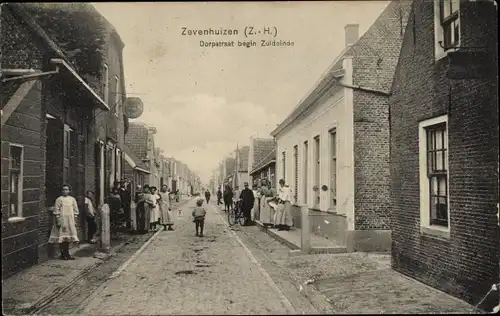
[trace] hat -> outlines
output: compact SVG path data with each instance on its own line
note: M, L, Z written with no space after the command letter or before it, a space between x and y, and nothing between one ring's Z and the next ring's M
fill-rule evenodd
M248 182L244 182L244 186L248 186L250 184Z
M285 180L284 179L280 179L279 182L281 184L285 184Z

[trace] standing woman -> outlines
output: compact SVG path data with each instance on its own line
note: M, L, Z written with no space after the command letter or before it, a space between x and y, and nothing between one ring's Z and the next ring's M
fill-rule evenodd
M78 242L79 240L77 235L77 231L75 221L79 214L79 210L75 198L70 195L71 190L70 186L66 184L62 186L62 195L56 199L54 210L54 222L48 242L52 244L59 244L61 254L60 258L64 260L73 260L76 259L69 254L69 243Z
M143 191L143 197L144 201L143 206L144 204L145 222L147 226L149 223L149 231L152 231L154 221L154 214L151 214L152 212L153 197L152 196L149 185L145 185Z
M172 227L174 223L173 223L171 211L171 206L169 193L167 190L167 186L162 184L161 191L159 194L161 199L160 200L160 207L161 215L160 224L163 225L165 230L167 230L167 226L169 231L173 231Z

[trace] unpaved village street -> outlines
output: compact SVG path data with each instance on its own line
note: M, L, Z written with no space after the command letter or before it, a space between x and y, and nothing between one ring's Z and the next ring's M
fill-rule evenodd
M191 221L191 207L195 204L193 199L183 209L183 215L177 222L175 231L163 231L126 266L118 270L114 277L94 293L79 312L86 314L114 315L133 314L147 315L158 314L287 314L295 313L289 302L255 259L230 231L213 204L208 205L204 236L200 238L195 236L194 225Z

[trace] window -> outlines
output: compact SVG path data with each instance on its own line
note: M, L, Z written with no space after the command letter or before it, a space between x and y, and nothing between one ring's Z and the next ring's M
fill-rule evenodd
M460 43L460 0L434 0L435 20L435 24L436 50L438 58L442 57L447 50L454 47L458 47Z
M121 103L122 99L120 85L120 81L118 76L114 76L115 93L114 94L114 104L113 102L114 112L116 116L119 116L121 113Z
M9 167L9 217L22 217L22 203L23 181L23 165L24 155L23 146L11 144L9 148L9 158L10 162Z
M282 153L282 179L286 181L286 153L284 150Z
M309 189L308 186L308 170L309 166L308 161L308 141L304 141L304 148L303 155L304 159L303 176L303 194L304 204L308 204L308 195L307 193Z
M298 145L295 145L294 148L294 198L296 204L298 200Z
M336 188L337 170L336 146L336 130L331 130L330 133L330 148L331 152L330 169L330 190L331 194L330 201L330 208L334 208L336 206L337 202L337 192Z
M70 179L70 170L71 148L71 132L73 131L69 126L65 124L64 127L63 149L63 181L66 185Z
M109 101L109 70L107 65L105 64L103 64L101 76L102 76L102 81L101 85L102 89L102 95L104 100L107 105Z
M316 190L315 191L315 200L314 202L315 206L319 206L320 202L320 139L319 135L314 138L314 164L315 162L314 169L314 185Z
M431 227L441 227L447 229L449 228L449 207L448 162L448 143L447 116L441 116L420 123L419 148L420 146L420 188L421 194L420 198L421 220L421 225Z

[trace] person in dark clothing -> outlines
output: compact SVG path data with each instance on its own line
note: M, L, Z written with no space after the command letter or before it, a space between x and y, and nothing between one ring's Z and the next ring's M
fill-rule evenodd
M233 205L233 194L232 189L227 184L224 190L224 197L225 211L228 212L232 209Z
M87 193L85 200L86 214L86 218L88 230L88 239L89 243L95 243L95 237L97 230L96 211L94 203L94 192L93 192L89 190Z
M125 219L126 221L127 229L130 229L131 225L130 211L131 201L131 193L129 190L125 181L121 181L120 184L119 193L121 200L121 206L124 212Z
M210 191L207 189L205 192L205 196L207 204L208 204L211 196Z
M217 205L220 205L221 204L222 194L220 187L217 191Z
M254 193L253 192L249 187L249 186L248 182L244 182L244 189L242 190L239 198L241 199L241 208L245 217L245 225L250 225L251 215L251 211L254 205L255 199Z

